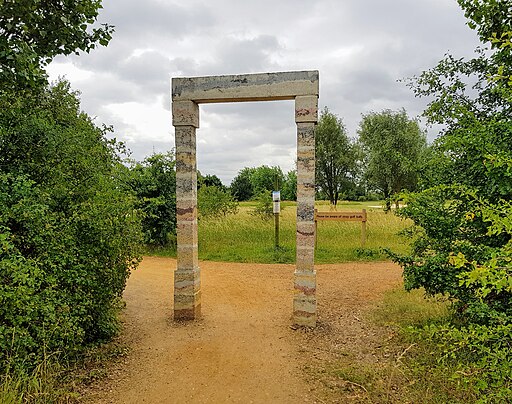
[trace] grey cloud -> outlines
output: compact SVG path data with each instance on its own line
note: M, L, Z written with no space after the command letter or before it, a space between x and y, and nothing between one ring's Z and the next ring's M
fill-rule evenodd
M267 35L260 35L253 38L241 38L234 36L227 36L219 38L215 54L215 60L211 63L206 62L201 65L199 70L200 74L210 75L217 74L228 74L247 73L265 71L277 67L272 61L272 55L280 51L282 47L275 36Z
M164 37L171 40L177 40L192 32L201 30L215 23L215 17L207 7L198 6L192 3L187 4L154 0L112 0L104 3L104 8L100 14L99 19L115 26L115 35L123 39L130 39L138 44L145 43L148 37Z
M139 94L130 86L114 75L102 73L96 73L87 81L86 85L81 85L82 99L82 104L87 111L98 111L106 104L130 102L141 100L140 94Z

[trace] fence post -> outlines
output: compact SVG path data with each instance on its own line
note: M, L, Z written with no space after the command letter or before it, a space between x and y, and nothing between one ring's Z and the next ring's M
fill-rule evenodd
M366 233L366 228L367 216L366 209L362 209L363 217L361 231L361 245L363 249L365 246L367 236Z
M318 222L316 217L317 213L317 209L315 209L314 212L314 221L315 227L314 225L315 237L315 250L317 246L317 226Z

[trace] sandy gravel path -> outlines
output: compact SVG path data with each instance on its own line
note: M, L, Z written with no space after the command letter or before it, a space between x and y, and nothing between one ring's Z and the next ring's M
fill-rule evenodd
M82 400L87 403L297 403L322 402L319 386L309 379L304 368L322 352L333 349L352 349L357 346L362 357L372 354L371 346L379 344L375 336L359 318L362 309L400 282L400 269L391 263L354 263L318 266L319 331L308 332L292 329L290 320L293 292L293 265L277 265L201 262L202 280L202 320L178 325L172 321L172 300L174 259L146 257L130 278L124 296L127 304L124 316L125 327L122 338L131 348L125 360L115 365L108 378L91 387Z

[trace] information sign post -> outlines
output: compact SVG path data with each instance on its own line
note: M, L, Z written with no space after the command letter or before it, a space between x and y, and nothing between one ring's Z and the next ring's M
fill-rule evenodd
M280 204L280 191L273 191L272 194L273 204L273 208L275 227L275 248L279 248L279 226Z

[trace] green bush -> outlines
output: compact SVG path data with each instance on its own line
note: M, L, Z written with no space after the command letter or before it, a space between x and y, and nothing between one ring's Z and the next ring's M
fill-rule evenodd
M273 203L271 193L270 191L262 191L257 195L256 200L256 205L250 213L264 220L269 219L273 217Z
M217 218L225 216L229 214L236 214L238 210L238 203L229 192L222 189L216 186L209 186L203 185L198 192L198 209L200 218Z
M142 212L142 225L145 245L165 247L170 244L171 236L176 234L176 179L174 154L170 152L165 154L154 154L148 157L141 163L132 164L127 174L127 192L133 192L137 198L136 206Z
M0 319L0 369L29 370L49 357L70 357L79 352L88 344L110 338L117 329L116 309L130 271L138 263L137 250L140 241L140 220L134 206L134 197L125 191L117 176L120 164L115 152L115 143L106 139L106 129L97 128L88 116L80 112L78 96L64 83L59 83L39 93L12 94L0 96Z
M417 367L423 360L428 368L428 372L436 377L443 377L450 381L455 389L478 398L478 403L507 403L512 395L512 345L511 341L512 329L512 324L488 327L490 326L470 324L463 327L456 327L452 325L430 325L419 329L415 328L408 328L408 334L421 345L428 341L428 352L423 356L414 358ZM433 354L437 358L436 362L431 359Z

